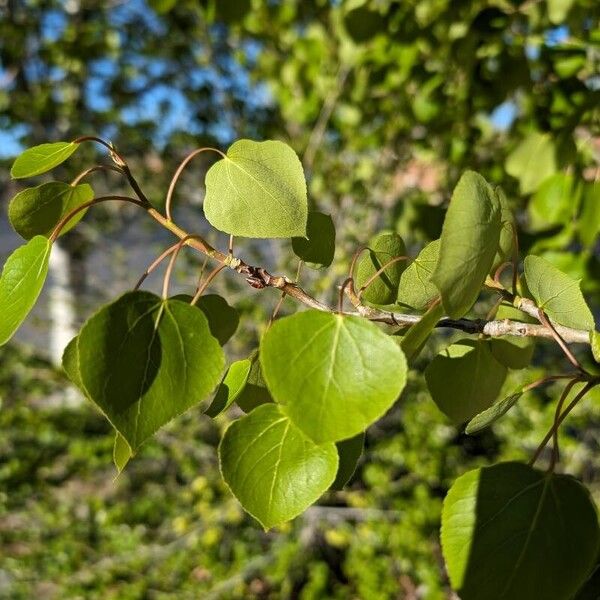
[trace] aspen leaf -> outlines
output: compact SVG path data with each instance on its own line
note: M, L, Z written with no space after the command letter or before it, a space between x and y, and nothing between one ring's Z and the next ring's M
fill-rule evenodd
M16 179L35 176L46 172L59 165L66 160L78 149L79 145L73 142L55 142L53 143L46 143L27 149L17 157L12 166L11 171L12 178Z

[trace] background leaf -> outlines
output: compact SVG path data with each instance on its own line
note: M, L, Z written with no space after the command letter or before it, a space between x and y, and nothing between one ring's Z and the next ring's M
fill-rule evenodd
M453 193L445 219L440 240L440 256L431 279L440 292L446 313L452 318L456 319L465 315L473 305L491 268L499 246L501 227L501 208L496 193L483 177L471 171L466 171L460 179Z
M406 256L406 247L401 237L393 232L382 232L377 235L369 242L369 246L360 257L357 265L355 278L357 291L381 268L392 259L397 257ZM400 278L406 266L407 260L402 260L388 266L368 287L361 296L364 300L373 304L386 305L394 303L397 298Z
M18 156L11 169L11 176L15 179L35 176L46 172L59 165L71 156L80 145L72 142L56 142L54 143L45 143L28 149Z
M30 239L36 235L50 236L54 228L64 216L77 207L93 199L94 193L91 187L87 184L82 184L75 186L60 182L48 182L36 187L26 189L18 193L11 201L8 208L9 219L15 231L25 239ZM87 211L83 209L67 223L61 231L61 235L73 228L83 217Z
M447 348L435 357L425 370L425 378L432 398L440 410L456 424L461 424L491 406L497 397L507 375L507 368L496 360L492 354L487 340L461 340Z
M211 335L206 317L197 308L178 300L163 300L150 293L138 291L125 294L114 302L102 308L85 323L78 337L79 368L82 382L90 398L102 411L135 452L144 441L170 420L202 401L219 382L224 364L224 354L217 340Z
M534 131L522 140L506 159L505 166L507 173L519 180L521 194L529 194L535 191L543 181L555 173L557 169L556 150L550 135Z
M441 536L443 553L452 585L463 600L498 600L508 598L512 600L530 600L535 597L555 600L570 600L585 580L595 562L600 542L600 534L596 510L588 491L572 477L542 472L520 463L502 463L493 466L470 471L456 480L444 501Z
M44 284L48 270L51 247L49 240L41 236L36 236L24 245L15 250L6 261L0 279L0 346L9 341L31 310L35 304Z
M225 481L242 506L267 529L290 520L308 508L327 490L335 478L339 459L334 444L330 443L318 446L306 437L287 417L276 404L268 404L258 407L246 416L232 423L226 431L219 447L220 468Z
M593 316L581 292L579 281L573 279L558 269L541 257L530 255L524 259L524 273L528 289L538 305L548 316L554 322L565 326L588 331L594 329L595 325Z
M206 192L204 203L205 216L213 226L221 231L241 237L266 238L276 238L302 236L306 235L307 215L307 191L302 166L295 152L287 145L278 141L257 142L249 140L239 140L230 147L225 158L214 164L206 174Z
M384 414L397 399L405 384L407 367L403 353L391 338L366 319L310 310L277 320L265 334L260 344L260 358L266 383L276 402L282 404L287 415L307 435L316 442L337 441L355 436Z
M319 269L327 267L332 263L335 252L335 245L336 235L334 223L330 215L315 211L308 212L307 233L307 238L301 237L296 237L292 238L292 247L295 255L306 263L310 268Z

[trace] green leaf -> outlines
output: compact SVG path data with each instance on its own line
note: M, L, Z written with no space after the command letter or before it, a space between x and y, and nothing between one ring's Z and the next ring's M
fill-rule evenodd
M435 357L425 370L425 378L433 400L441 411L457 424L461 424L491 406L498 396L507 374L507 368L496 360L492 354L487 340L461 340L447 348Z
M358 262L356 270L356 288L359 289L387 263L394 258L406 256L405 244L400 236L393 232L382 232L375 236L369 243L368 249L363 253ZM362 294L362 298L366 301L374 304L385 305L394 303L397 298L400 279L406 265L406 260L401 260L390 265L374 280Z
M229 148L226 157L211 166L206 176L206 193L204 201L205 216L216 229L237 236L259 238L275 238L305 236L307 223L307 192L302 166L295 152L287 145L278 141L257 142L249 140L239 140Z
M471 309L491 268L499 246L501 227L501 206L495 191L480 175L468 170L463 174L454 191L444 222L440 244L440 256L431 279L440 292L446 313L453 319L461 318Z
M223 345L234 335L239 325L239 316L238 311L227 303L226 299L219 295L213 294L209 294L200 297L195 305L204 313L207 318L210 330L213 336Z
M418 311L425 311L432 301L439 296L439 292L436 286L431 282L431 277L436 267L439 258L440 240L434 240L425 246L416 258L403 272L400 281L398 296L397 301Z
M518 391L494 404L489 408L475 416L467 425L465 431L467 434L471 435L480 431L488 427L507 413L516 403L524 393L522 390L518 390Z
M595 562L600 544L600 534L596 510L588 491L572 477L542 472L520 463L509 462L470 471L456 480L444 502L441 533L442 549L451 583L462 600L530 600L535 599L570 600L588 576Z
M277 320L265 334L260 344L260 360L267 385L276 402L284 406L284 411L297 426L316 443L341 440L355 436L383 415L397 399L405 384L407 367L403 353L393 340L372 323L362 318L310 310Z
M205 412L206 415L213 418L220 414L230 406L238 397L244 389L247 383L252 363L249 359L244 359L232 363L220 384L213 400L210 406Z
M77 149L80 145L73 142L56 142L54 143L46 143L30 148L26 150L16 158L11 169L11 176L15 179L30 177L44 173L59 165L71 156Z
M274 402L274 401L267 387L263 377L262 370L258 355L258 352L254 352L249 358L251 364L246 384L236 398L236 403L244 412L249 413L257 407L261 405Z
M588 331L594 329L595 325L593 316L581 292L579 280L574 280L541 257L530 255L524 259L524 273L528 289L539 307L545 312L552 321L567 327Z
M600 182L589 182L584 184L582 196L582 211L577 223L579 230L581 241L587 246L593 246L600 232Z
M578 194L576 189L574 177L568 174L558 173L542 182L528 204L529 229L534 232L544 231L558 225L564 225L572 219L574 210L578 203Z
M369 41L378 33L385 30L386 21L381 14L364 6L360 6L347 12L344 18L344 25L347 32L354 42L359 43L363 43Z
M535 349L535 343L533 339L528 337L507 336L500 338L494 338L489 340L491 352L500 363L511 369L523 369L529 366ZM500 320L508 319L528 323L533 322L533 319L521 311L512 306L505 305L501 305L496 312L495 319Z
M135 453L143 442L169 421L203 400L219 382L224 364L224 354L217 340L211 335L207 319L201 311L180 300L163 300L148 292L135 291L125 294L114 302L102 308L85 323L78 337L79 364L81 380L89 397L102 411Z
M591 329L590 334L590 341L592 353L594 358L597 363L600 363L600 332Z
M443 307L440 302L430 308L421 318L419 322L411 326L403 338L400 344L409 364L413 362L421 351L435 327L437 323L443 315Z
M219 447L220 468L225 481L244 509L260 522L267 529L293 519L317 500L329 487L335 478L338 465L338 458L334 443L316 445L295 426L276 404L268 404L257 408L248 415L232 423L226 431Z
M504 192L499 186L495 191L500 204L501 212L501 228L498 249L492 265L491 274L495 273L496 269L506 262L511 262L513 258L513 252L515 239L516 225L514 216Z
M113 461L117 470L118 474L120 474L128 463L133 454L129 445L125 439L117 432L115 432L115 439L113 449Z
M521 194L529 194L535 191L543 181L552 175L557 171L556 149L550 135L537 132L532 132L519 143L506 159L505 167L508 174L519 180Z
M25 319L35 304L45 281L48 269L51 247L49 240L41 236L36 236L13 252L5 263L0 280L0 346L8 342Z
M586 581L582 588L579 589L577 594L573 600L600 600L600 564L597 564L589 577Z
M352 438L335 443L339 458L339 464L337 474L335 480L332 484L330 489L335 490L339 490L343 489L353 476L363 451L365 438L365 432L361 433Z
M335 242L336 236L335 227L331 216L320 212L312 211L308 213L307 232L307 238L301 237L296 237L292 238L292 245L293 251L297 257L304 261L310 268L321 269L329 266L333 260L335 252Z
M56 225L72 210L93 199L94 193L91 187L87 184L82 184L75 186L59 182L49 182L33 188L26 189L18 193L10 202L8 212L10 222L17 233L27 240L37 235L49 237ZM83 217L86 211L82 210L69 221L62 230L61 234L65 233L74 227Z
M547 3L548 11L548 15L551 22L556 25L561 25L567 17L569 12L574 4L574 0L548 0Z

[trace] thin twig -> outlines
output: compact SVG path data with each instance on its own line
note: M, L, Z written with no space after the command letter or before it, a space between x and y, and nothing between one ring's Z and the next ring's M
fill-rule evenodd
M164 276L163 283L162 295L163 299L167 299L173 269L178 256L180 251L187 241L193 238L200 237L193 235L188 235L180 240L175 246Z
M179 241L168 248L153 261L142 275L134 287L134 291L139 289L145 280L160 264L167 256L176 250L180 243Z
M204 292L208 286L221 271L226 268L226 264L221 264L211 271L204 282L198 287L194 296L190 304L195 305Z
M555 340L571 364L581 372L587 374L577 359L570 350L561 336L549 320L541 307L538 311L538 317L541 323L551 331Z
M95 165L83 171L76 176L71 182L70 186L76 186L79 182L90 174L97 171L111 171L116 172L122 174L123 172L119 167L112 165Z
M556 407L553 424L555 424L553 432L553 449L552 456L549 467L549 471L553 471L556 464L559 459L559 452L558 429L556 424L561 413L565 401L574 385L580 380L577 377L568 382L560 397Z
M371 284L390 266L402 260L406 260L410 257L404 256L399 256L391 259L375 272L359 289L356 296L360 299L364 291L366 291Z

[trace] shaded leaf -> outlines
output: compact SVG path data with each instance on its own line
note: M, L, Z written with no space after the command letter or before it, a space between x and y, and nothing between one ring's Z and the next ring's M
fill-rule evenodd
M535 348L535 343L533 338L527 337L505 336L501 338L494 338L489 340L491 352L500 363L512 369L522 369L528 367L531 362ZM506 305L501 305L496 312L495 319L500 320L508 319L526 323L530 323L534 320L526 314L512 306Z
M514 215L511 209L505 194L501 188L497 187L495 191L500 204L501 214L501 228L498 249L490 273L493 275L498 267L507 262L511 262L513 258L513 254L516 226Z
M372 323L361 318L310 310L277 320L265 334L260 344L260 360L267 385L276 402L282 404L287 415L303 432L316 442L337 441L355 436L383 415L397 399L405 384L407 367L403 353L393 340Z
M138 291L128 293L102 308L85 323L78 337L79 369L82 383L89 397L102 411L135 453L143 442L169 421L203 400L219 382L224 364L224 354L216 339L211 335L207 319L201 311L180 300L163 300L151 293Z
M249 140L239 140L229 148L226 157L211 166L206 176L206 193L204 201L204 208L207 219L217 229L237 236L260 238L275 238L301 236L306 235L307 215L307 191L302 166L295 152L287 145L278 141L257 142Z
M385 20L381 14L364 6L361 6L349 11L344 17L344 25L348 33L354 42L359 43L363 43L370 40L378 33L385 30Z
M447 348L435 357L425 370L426 382L432 398L440 410L456 424L461 424L491 406L498 396L507 374L507 368L496 360L492 354L487 340L462 340Z
M600 543L600 534L596 510L588 491L572 477L541 472L523 464L511 462L469 471L455 481L444 502L441 533L442 549L452 586L463 600L498 600L502 599L525 600L546 598L554 600L570 600L586 579L595 563Z
M471 171L466 171L455 188L445 219L440 240L440 256L431 279L440 292L446 313L452 318L460 318L466 314L476 301L482 286L491 268L499 246L501 227L501 207L496 193L483 177Z
M330 215L314 211L308 212L307 233L307 238L301 237L296 237L292 238L292 247L295 255L306 263L310 268L319 269L327 267L332 263L335 252L335 243L336 235L334 223Z
M42 236L36 236L13 252L8 258L4 266L0 280L0 346L9 341L34 306L41 291L47 275L51 248L49 240Z
M26 189L18 193L11 201L8 208L9 219L15 231L25 239L30 239L36 235L41 235L49 237L56 225L72 210L93 199L94 193L91 187L87 184L82 184L75 186L60 182L48 182L36 187ZM62 235L73 228L83 217L86 211L82 210L65 225L61 232Z
M335 480L332 484L330 489L335 490L341 490L350 480L354 474L359 460L363 452L365 437L365 432L361 433L352 438L337 442L336 447L339 458L339 464L337 474Z
M72 142L56 142L54 143L46 143L27 149L17 157L12 166L11 171L11 176L15 179L35 176L46 172L59 165L71 156L80 145Z
M236 398L236 403L244 412L249 413L255 408L263 404L269 403L273 403L274 401L267 387L263 377L262 370L258 355L258 352L254 352L249 358L251 364L246 384Z
M600 232L600 182L588 182L584 184L582 196L582 209L580 217L577 222L581 240L586 246L593 246Z
M334 443L329 443L318 446L311 441L292 423L279 406L272 403L259 407L229 426L219 446L219 455L221 472L225 481L244 509L260 522L265 530L288 521L304 511L326 491L334 480L338 466L338 458Z
M580 282L571 278L541 257L530 255L524 259L524 273L528 289L537 304L548 316L553 322L576 329L591 330L595 327L593 316L580 290Z
M524 393L521 389L507 397L494 404L484 411L476 415L466 426L465 432L470 435L478 432L488 427L507 413L516 403Z
M235 401L246 386L252 363L249 359L243 359L232 363L220 384L213 400L210 406L204 413L208 416L214 418L225 410Z
M409 328L402 340L400 345L410 365L413 362L421 351L435 327L437 323L443 315L443 306L439 302L434 305L422 316L420 321Z
M355 279L358 290L387 263L394 258L406 256L405 244L400 236L393 232L382 232L375 236L369 243L368 250L364 251L357 264ZM406 260L401 260L388 266L368 287L361 296L364 300L373 304L386 305L394 303L397 298L400 279L406 265Z
M398 294L398 302L419 311L426 310L430 303L439 296L439 292L437 288L430 279L435 269L438 261L440 245L440 240L434 240L425 246L414 260L404 271L401 276Z

